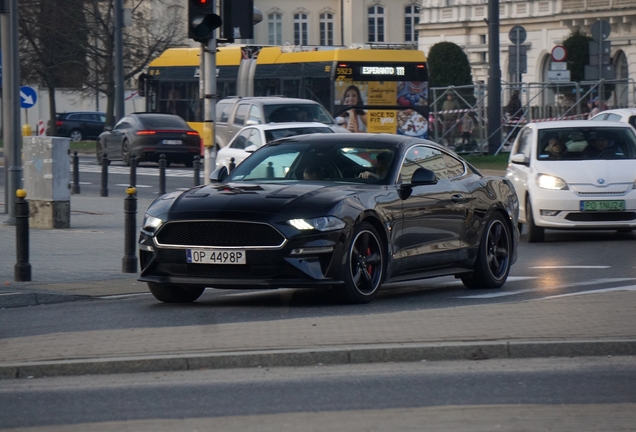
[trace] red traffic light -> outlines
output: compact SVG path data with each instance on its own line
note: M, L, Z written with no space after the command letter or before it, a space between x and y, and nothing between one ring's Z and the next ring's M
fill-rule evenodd
M191 0L193 4L197 5L198 6L206 6L212 3L212 0Z

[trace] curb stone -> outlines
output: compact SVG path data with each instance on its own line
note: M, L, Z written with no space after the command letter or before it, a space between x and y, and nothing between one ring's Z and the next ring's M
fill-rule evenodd
M205 369L224 369L266 367L292 367L397 362L504 359L517 359L547 357L610 356L636 356L636 339L607 339L603 340L544 341L511 341L399 344L387 344L347 347L328 347L313 349L301 349L246 351L184 355L145 356L34 362L0 365L0 379L53 377L58 376L135 373L169 371L183 371Z

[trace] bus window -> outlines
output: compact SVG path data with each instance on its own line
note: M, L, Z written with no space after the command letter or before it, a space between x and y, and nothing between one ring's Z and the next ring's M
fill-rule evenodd
M285 97L296 98L300 98L300 79L287 79L283 81L283 94Z
M279 87L279 79L254 79L254 96L272 96L281 94Z
M304 98L313 100L318 102L325 107L331 108L331 103L330 101L331 97L330 92L331 82L330 78L305 78L304 82L305 92Z

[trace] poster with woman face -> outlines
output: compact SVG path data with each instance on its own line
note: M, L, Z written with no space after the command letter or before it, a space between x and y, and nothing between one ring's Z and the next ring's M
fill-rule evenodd
M366 82L345 80L347 81L337 81L335 92L336 97L335 104L352 108L339 115L345 120L345 127L352 132L388 133L405 135L426 138L428 134L428 127L427 118L417 110L428 105L428 86L426 82L414 82L374 81ZM401 106L405 109L368 109L371 106ZM367 109L355 108L357 106L366 106Z

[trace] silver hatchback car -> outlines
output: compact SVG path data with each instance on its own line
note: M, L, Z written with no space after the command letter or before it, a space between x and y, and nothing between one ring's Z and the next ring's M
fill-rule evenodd
M335 132L349 132L343 127L338 125L336 121L322 105L315 101L306 99L289 98L274 96L266 97L233 97L224 99L218 102L216 106L215 131L215 144L217 149L224 148L230 141L243 127L251 125L288 122L318 122L326 125Z

